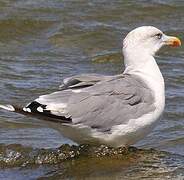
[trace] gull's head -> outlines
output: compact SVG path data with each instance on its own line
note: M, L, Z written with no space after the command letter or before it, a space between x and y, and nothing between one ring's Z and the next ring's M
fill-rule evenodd
M143 26L135 29L128 33L123 42L123 51L124 55L131 53L144 54L150 55L154 56L154 55L161 47L165 45L175 46L180 46L181 44L181 42L177 37L169 36L165 34L160 30L152 26Z

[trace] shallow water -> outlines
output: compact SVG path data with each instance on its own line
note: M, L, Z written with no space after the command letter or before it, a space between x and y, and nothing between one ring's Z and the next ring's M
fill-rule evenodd
M75 74L84 73L119 74L123 71L123 61L121 54L122 39L132 28L143 25L153 25L161 29L166 33L177 36L183 41L184 21L184 1L159 0L145 1L147 0L133 1L128 0L122 1L109 0L95 1L80 0L74 1L54 0L50 1L38 0L29 0L25 1L21 0L2 0L0 3L0 91L1 89L0 99L1 103L25 104L42 94L45 94L57 90L62 79ZM140 179L144 177L165 179L180 178L184 177L183 169L184 163L184 76L184 47L175 49L171 48L163 48L156 58L166 81L166 107L162 118L150 135L135 146L146 149L151 147L159 151L163 150L171 153L164 159L159 159L157 166L161 168L163 163L166 168L159 175L160 169L154 168L154 163L150 163L150 168L142 169L143 164L137 164L137 166L130 166L131 172L128 172L127 168L117 168L114 172L104 169L96 174L95 178L105 178L108 173L110 179L123 177ZM22 149L27 146L34 148L56 148L65 143L72 143L56 131L44 125L42 121L3 111L0 111L0 139L1 147L7 148L6 144L23 144ZM52 179L61 177L66 178L79 177L80 174L71 175L68 170L71 166L70 163L62 168L53 164L46 166L44 165L25 168L16 167L12 168L6 168L1 170L1 179L20 179L26 176L32 179L44 177ZM91 168L91 176L96 170ZM79 178L86 177L85 172ZM66 172L65 176L61 175Z

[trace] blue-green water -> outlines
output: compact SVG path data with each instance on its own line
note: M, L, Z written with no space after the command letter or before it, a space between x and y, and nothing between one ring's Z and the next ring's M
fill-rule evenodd
M91 0L25 0L1 0L0 5L0 98L1 103L25 104L42 94L50 93L58 89L62 79L75 74L84 73L117 74L123 71L123 61L120 55L121 51L123 37L132 29L138 26L147 25L152 25L158 27L166 33L177 36L183 41L184 35L184 2L178 0L174 1L168 0L153 0L149 1L143 0L138 1L124 0ZM157 61L165 78L166 88L166 107L162 118L156 127L149 136L137 144L138 147L145 148L152 148L165 151L176 154L176 156L171 155L168 162L169 168L164 169L167 175L163 176L157 175L148 177L154 169L147 169L144 176L139 165L130 177L127 172L122 169L115 174L111 173L108 178L120 178L122 174L126 174L130 178L137 177L137 179L145 177L152 178L168 179L174 177L179 179L184 177L183 169L184 163L184 51L184 47L175 49L169 48L163 49L157 56ZM19 144L36 148L58 148L62 143L72 143L56 131L45 126L42 121L3 111L0 111L0 144ZM27 169L15 168L6 168L1 171L0 179L25 179L35 179L44 176L54 168L41 166ZM57 177L62 173L60 169ZM96 178L103 178L102 175ZM172 170L173 174L168 173Z

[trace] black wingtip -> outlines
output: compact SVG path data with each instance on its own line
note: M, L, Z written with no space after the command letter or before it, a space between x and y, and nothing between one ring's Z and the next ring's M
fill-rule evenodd
M35 101L33 101L33 102L29 104L25 107L21 107L14 105L6 104L8 105L1 105L0 103L0 108L8 111L15 112L19 114L20 114L32 117L36 117L36 118L44 120L49 121L60 123L70 123L72 122L72 118L71 117L59 116L52 114L51 113L49 110L45 110L46 105L43 105ZM43 110L42 112L38 111L39 106L41 108L43 108Z
M33 101L24 108L22 109L26 112L37 114L41 116L45 116L46 117L60 120L62 122L68 123L72 122L72 121L71 117L60 116L52 114L51 111L46 109L47 105L42 104L36 101Z

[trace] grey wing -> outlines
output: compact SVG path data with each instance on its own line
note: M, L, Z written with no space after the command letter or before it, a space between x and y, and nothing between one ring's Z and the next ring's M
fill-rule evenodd
M26 105L27 106L23 108L23 111L27 113L38 114L44 116L49 116L47 117L58 119L62 121L60 122L71 122L71 113L69 113L68 108L68 103L70 99L75 98L75 93L72 91L78 89L78 90L88 88L86 87L92 86L102 81L106 81L112 79L112 76L108 76L93 74L81 74L83 75L78 75L74 76L64 79L62 84L60 86L60 91L45 95L43 95L38 98L32 102Z
M74 76L64 79L62 84L58 87L60 87L60 90L71 89L83 88L87 87L92 86L97 83L101 81L105 81L111 79L112 77L113 76L108 76L96 74L80 74L82 75L78 75Z
M113 79L109 81L104 82L92 87L94 88L89 88L87 92L79 93L75 95L75 98L71 98L69 102L69 110L72 115L73 123L76 124L80 124L88 126L92 128L98 129L100 131L110 131L111 127L116 125L125 124L131 119L139 118L140 117L155 110L154 102L154 98L150 89L142 82L136 79L138 77L133 77L129 75L120 76Z
M99 82L88 87L84 87L80 88L78 87L77 91L71 87L71 89L68 85L68 88L64 90L60 91L47 95L41 96L33 102L37 104L36 108L39 113L45 113L46 115L50 114L64 119L70 121L71 124L76 125L80 124L86 126L97 129L100 131L106 131L110 130L112 126L116 125L125 124L131 119L137 118L141 116L154 110L155 108L153 104L154 102L154 98L150 89L149 90L143 82L139 81L137 77L133 77L129 75L125 75L123 76L115 76L105 80L99 81ZM31 103L26 108L31 108Z

